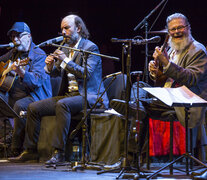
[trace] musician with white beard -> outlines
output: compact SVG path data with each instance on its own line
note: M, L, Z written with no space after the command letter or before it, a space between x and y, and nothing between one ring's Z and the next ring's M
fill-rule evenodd
M52 96L52 91L50 81L50 75L46 74L44 69L45 63L46 54L42 49L38 48L34 49L35 45L32 40L31 32L29 26L24 22L15 22L7 34L10 38L14 46L14 47L5 54L0 57L0 64L4 65L4 63L8 64L9 66L1 66L1 75L0 95L14 110L18 115L22 111L26 111L29 104L32 102L44 99ZM12 147L12 156L16 156L21 153L23 149L23 145L25 129L26 119L24 118L14 118L14 125L11 149ZM0 108L5 108L5 112L7 110L5 106Z
M207 54L205 46L198 42L192 37L190 24L187 19L184 15L179 13L175 13L167 17L166 24L166 28L168 31L169 40L168 41L168 50L167 48L163 50L162 47L156 47L153 56L154 60L150 61L148 66L151 78L156 81L165 76L164 87L176 87L185 85L188 88L193 92L202 98L207 100ZM148 120L144 118L150 117L154 119L159 119L162 113L168 111L175 109L178 120L183 124L185 116L184 107L177 107L173 108L168 106L159 100L155 100L146 92L141 88L145 86L150 86L144 82L140 82L139 95L140 101L139 108L138 117L143 117L139 120L142 120L142 129L146 128L145 124ZM199 127L205 120L205 107L194 107L190 109L189 128ZM120 100L113 100L110 105L117 111L122 114L125 113L123 109L125 102ZM129 117L133 117L136 119L136 108L135 97L131 97L132 102L129 103ZM160 64L163 70L162 71L158 68L158 64ZM143 134L141 133L139 134L143 135L145 131L143 129ZM141 141L145 138L140 138ZM141 143L141 148L143 142L139 142Z

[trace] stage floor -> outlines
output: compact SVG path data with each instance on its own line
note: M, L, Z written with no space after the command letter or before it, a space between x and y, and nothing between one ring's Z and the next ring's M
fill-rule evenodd
M111 173L105 173L97 175L98 170L88 170L84 169L84 170L77 169L76 171L72 171L71 167L65 166L57 167L56 169L52 167L50 168L46 168L43 163L15 163L1 162L0 165L0 180L55 180L80 180L78 179L85 180L114 180L120 173L119 171ZM189 176L186 176L185 173L174 169L174 173L173 175L169 175L169 169L165 169L167 170L162 171L159 176L155 177L155 179L193 179ZM145 176L149 175L165 165L167 164L163 163L152 163L149 171L140 174L146 175ZM136 177L137 173L133 172L129 173L130 172L126 172L121 175L125 175L118 178L120 179L134 179L138 178ZM183 165L179 165L179 168L185 170L185 166ZM147 171L145 167L143 167L143 171ZM146 179L145 177L141 178L141 177L138 179ZM175 168L178 165L174 165ZM201 169L197 171L200 171L204 169Z

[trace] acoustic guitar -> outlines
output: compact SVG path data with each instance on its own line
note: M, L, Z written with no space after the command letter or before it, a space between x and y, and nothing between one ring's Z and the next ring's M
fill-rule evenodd
M156 75L156 78L154 84L155 87L163 87L168 77L167 76L163 74L163 67L161 63L157 61L156 60L156 64L158 67L158 71ZM161 52L163 52L167 46L168 41L169 39L169 35L167 34L165 38L165 40L162 47L161 48Z
M8 61L4 63L5 62L0 62L0 90L4 92L8 92L11 88L16 77L16 73L12 76L13 75L8 75L9 72L12 71L12 66L15 62L18 66L24 66L28 64L29 60L28 56L27 58L20 60L15 61L11 66L10 63L11 65L11 60L8 60Z

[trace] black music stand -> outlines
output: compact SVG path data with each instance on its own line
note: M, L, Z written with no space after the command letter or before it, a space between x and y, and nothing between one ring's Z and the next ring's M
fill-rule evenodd
M198 164L203 166L207 168L207 165L206 165L202 162L193 156L191 154L188 149L188 124L189 116L190 114L189 109L193 107L206 107L207 105L207 101L204 100L192 92L184 86L183 86L179 88L144 88L147 91L168 105L172 106L173 107L184 107L185 109L185 130L186 134L185 138L186 144L185 143L186 149L186 153L185 153L167 165L161 168L146 178L149 179L150 179L157 175L158 173L167 168L172 166L175 163L179 161L184 158L186 158L186 171L185 169L186 175L189 175L189 161L188 159L196 161ZM167 98L173 101L171 102L170 102L165 99L164 100L160 97L163 96L165 96L168 95ZM177 98L176 95L179 96L179 95L183 95L184 98L180 97ZM173 91L177 89L179 91ZM156 90L154 91L153 89L154 89ZM158 90L157 92L156 89Z
M6 159L7 155L7 149L8 147L6 141L6 124L8 120L8 118L20 118L20 117L11 107L0 95L0 117L5 118L4 121L4 141L3 145L4 151L4 156Z

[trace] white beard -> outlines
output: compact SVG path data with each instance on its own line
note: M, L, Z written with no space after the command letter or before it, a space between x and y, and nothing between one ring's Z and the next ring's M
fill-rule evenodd
M29 51L31 43L31 37L24 36L21 38L21 42L19 41L16 42L17 45L19 45L17 48L18 51L25 52Z
M184 36L182 41L178 43L176 43L174 42L172 37L170 37L168 42L170 47L175 50L179 52L180 51L184 50L192 41L193 39L191 35L191 34L188 36Z

